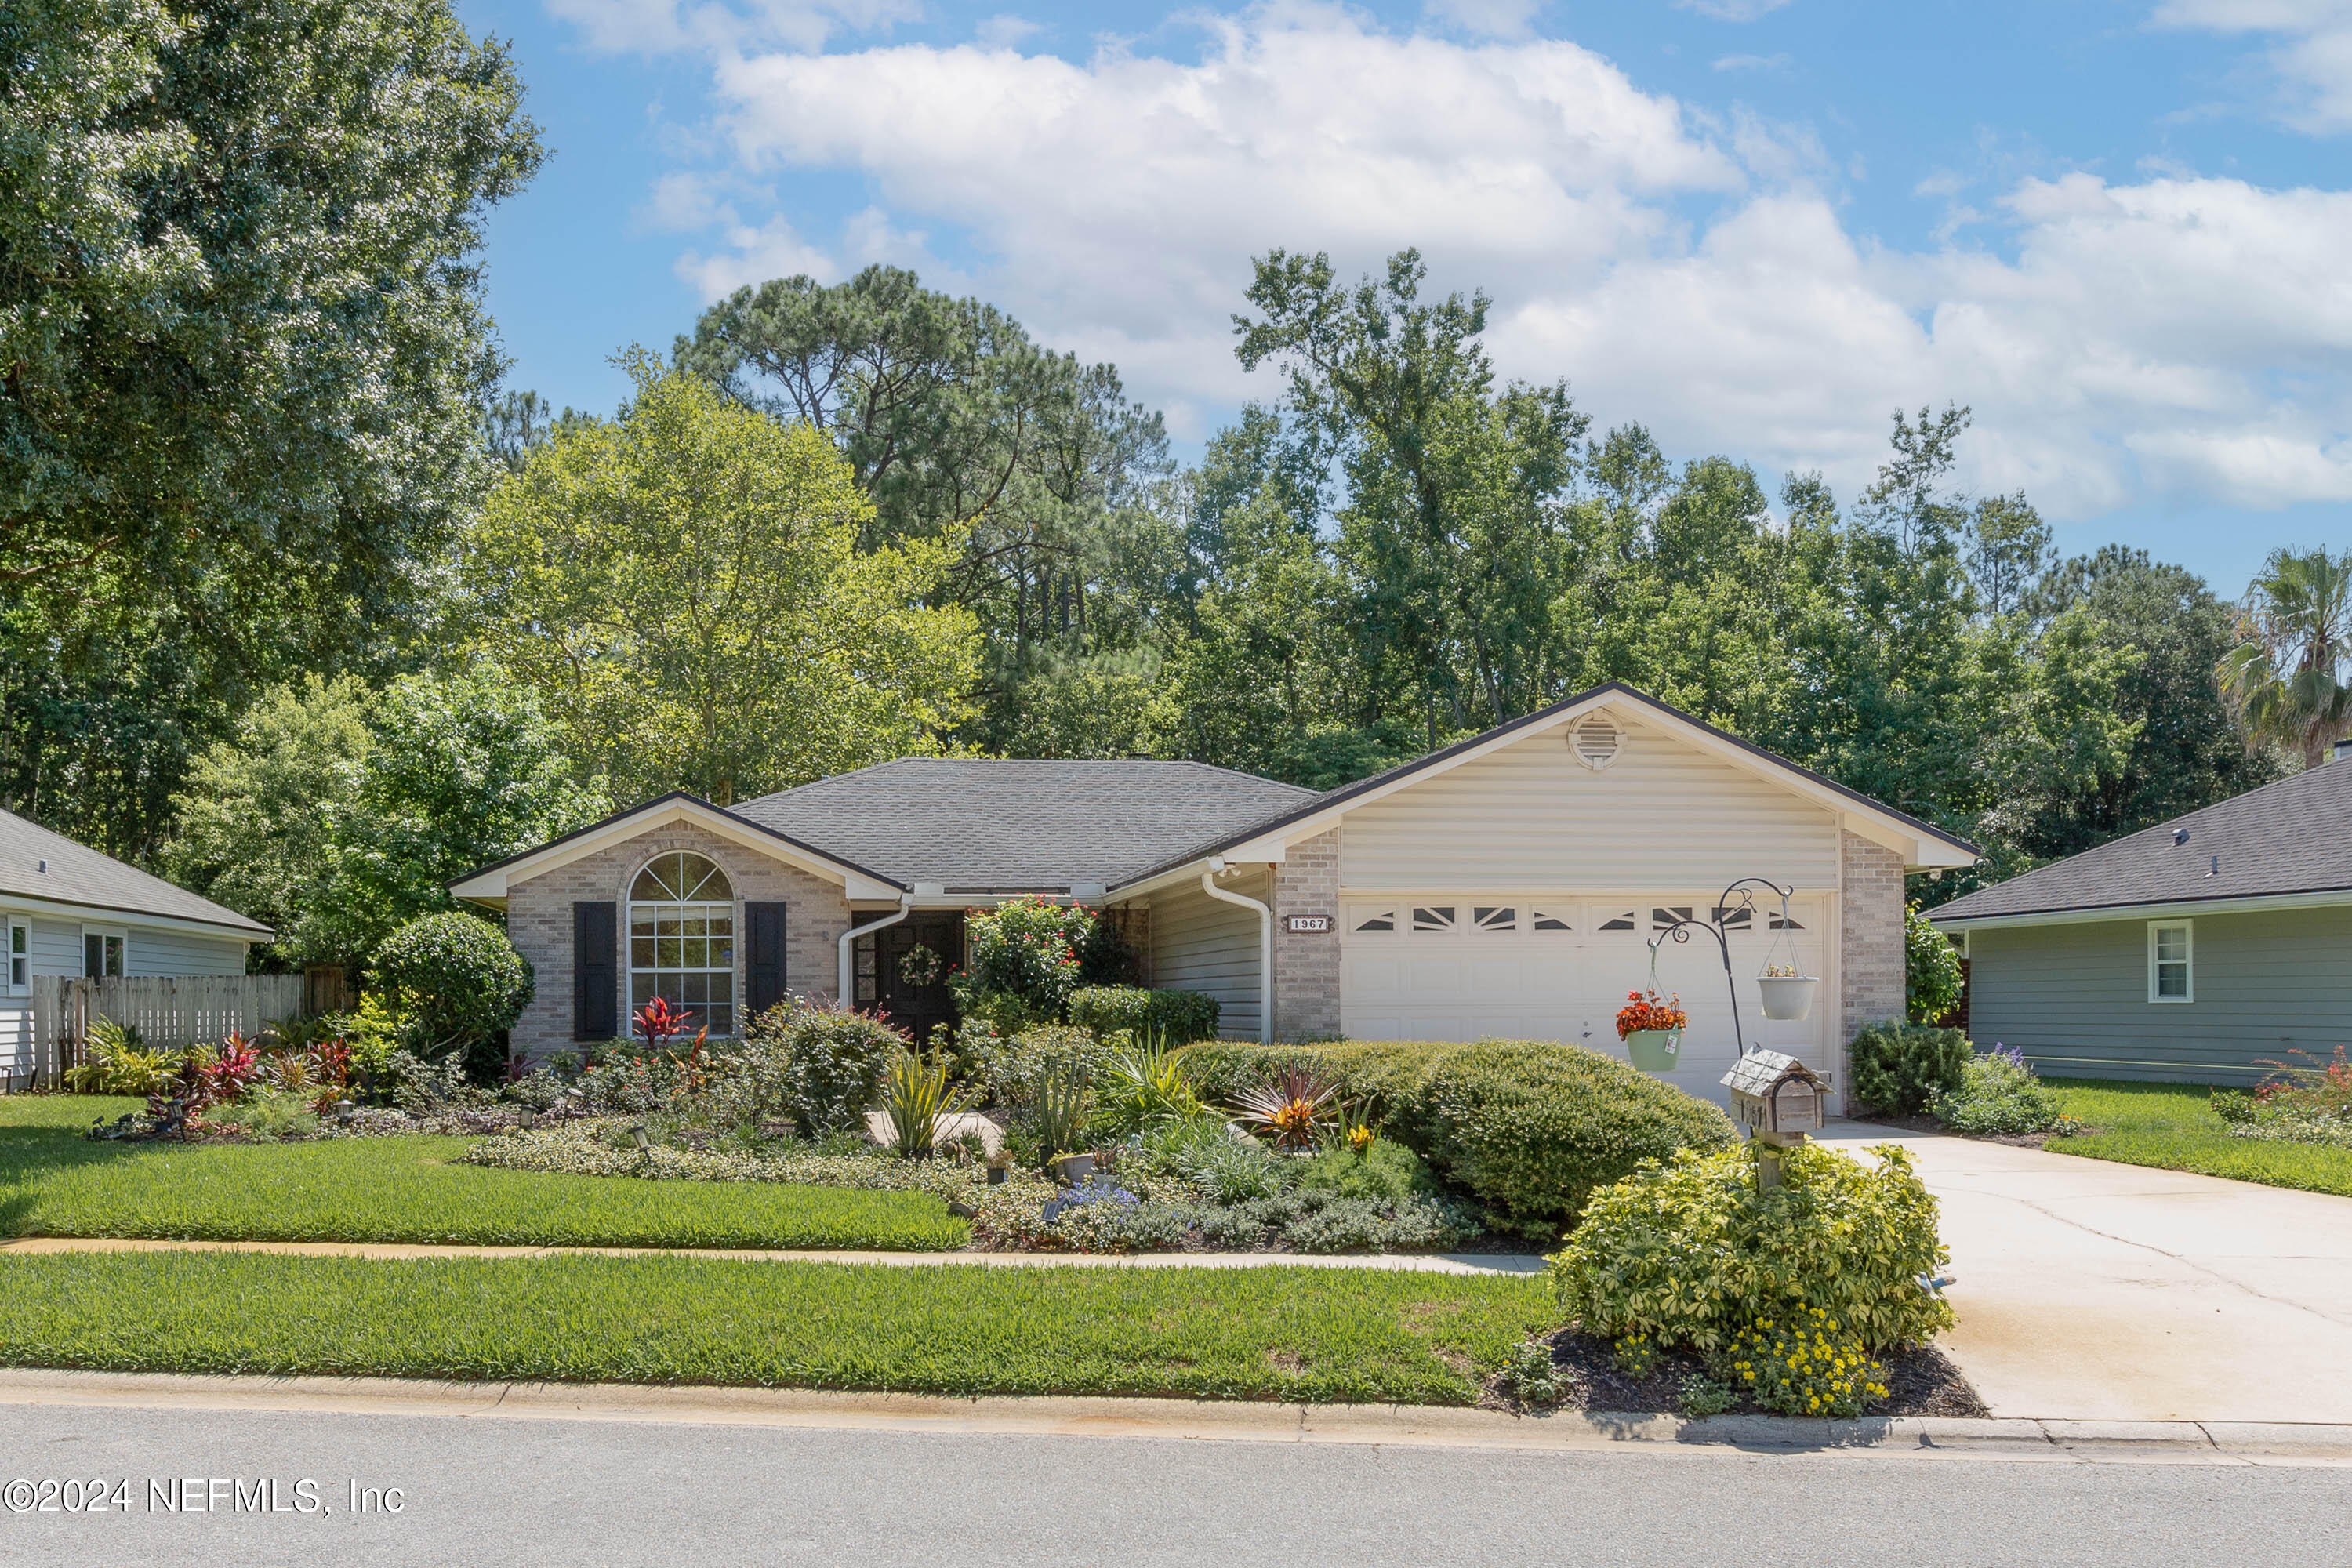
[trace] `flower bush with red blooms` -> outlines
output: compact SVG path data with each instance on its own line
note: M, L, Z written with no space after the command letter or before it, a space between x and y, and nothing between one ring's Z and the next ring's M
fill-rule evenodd
M1629 1004L1617 1014L1616 1026L1621 1040L1637 1031L1681 1031L1686 1026L1687 1016L1680 1005L1678 994L1663 1001L1656 993L1635 990L1628 993Z
M1083 954L1098 941L1097 911L1082 906L1063 906L1043 897L1028 896L990 909L968 910L964 925L970 952L970 966L950 978L961 1009L968 1015L984 1017L1008 1034L1031 1023L1059 1021L1084 967Z

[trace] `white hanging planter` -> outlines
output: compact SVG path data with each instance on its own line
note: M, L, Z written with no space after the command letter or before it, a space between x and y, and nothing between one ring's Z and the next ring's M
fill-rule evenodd
M1767 1019L1780 1021L1803 1020L1810 1016L1820 983L1818 977L1792 975L1765 975L1756 979L1761 994L1763 1015Z

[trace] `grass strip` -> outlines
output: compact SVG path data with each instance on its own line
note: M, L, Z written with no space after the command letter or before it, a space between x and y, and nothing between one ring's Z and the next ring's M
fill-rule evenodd
M23 1366L180 1373L363 1375L795 1387L950 1394L1073 1394L1461 1405L1475 1400L1478 1383L1525 1336L1554 1325L1557 1305L1541 1279L1279 1268L1121 1270L760 1263L681 1258L374 1260L234 1254L0 1256L0 1362Z
M2050 1141L2046 1146L2053 1152L2204 1174L2287 1188L2352 1196L2352 1150L2233 1136L2210 1106L2210 1086L2053 1078L2044 1080L2059 1096L2064 1111L2100 1130L2095 1134Z
M667 1182L506 1171L455 1163L468 1140L434 1137L352 1138L277 1144L95 1143L78 1135L94 1115L110 1117L135 1103L87 1097L14 1097L0 1100L0 1235L105 1237L182 1239L329 1240L491 1245L946 1250L964 1246L970 1230L935 1194L793 1184Z

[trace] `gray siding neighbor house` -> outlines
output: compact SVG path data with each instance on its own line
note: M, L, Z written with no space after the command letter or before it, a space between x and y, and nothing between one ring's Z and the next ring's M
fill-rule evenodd
M2042 1071L2066 1076L2247 1084L2270 1075L2277 1065L2311 1066L2352 1042L2352 761L2335 761L1967 896L1929 912L1931 921L1960 942L1969 962L1969 1029L1978 1044L2015 1047Z

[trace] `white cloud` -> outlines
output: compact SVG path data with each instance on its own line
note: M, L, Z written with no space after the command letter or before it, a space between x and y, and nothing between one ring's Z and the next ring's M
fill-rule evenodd
M876 204L822 246L782 218L751 221L713 206L716 245L685 257L678 270L708 295L794 270L835 278L876 258L918 267L929 282L1001 303L1046 342L1118 363L1132 393L1166 407L1179 435L1197 436L1241 398L1277 390L1237 371L1229 327L1255 256L1276 247L1327 251L1351 276L1408 244L1423 248L1437 289L1486 288L1496 300L1488 341L1506 374L1572 378L1579 402L1604 423L1640 418L1678 454L1726 451L1771 471L1821 468L1849 495L1879 462L1891 408L1954 400L1974 406L1969 482L2027 491L2054 517L2079 518L2160 499L2263 507L2352 497L2352 305L2339 259L2352 250L2352 195L2144 172L2132 183L1993 177L1966 217L1974 243L1886 247L1846 226L1831 156L1810 136L1737 113L1722 125L1637 88L1612 63L1564 41L1469 42L1386 33L1355 12L1292 4L1216 20L1197 60L1168 60L1108 47L1083 63L968 47L722 58L716 75L735 163L728 202L799 172L850 173L868 182ZM714 188L684 184L654 205L690 213ZM952 235L953 271L931 254L932 232ZM1922 194L1949 195L1958 183L1929 176Z
M2266 60L2278 79L2272 110L2282 121L2315 135L2352 131L2352 0L2163 0L2151 18L2159 26L2217 32L2229 35L2263 34L2281 40L2266 51Z
M1715 19L1738 23L1752 22L1790 4L1791 0L1675 0L1679 8L1690 9Z
M1010 49L1015 47L1023 39L1042 31L1041 24L1012 14L998 14L984 19L975 28L974 38L982 47L992 49Z
M1542 7L1542 0L1426 0L1424 15L1479 37L1515 38L1527 37L1531 31L1535 16Z

